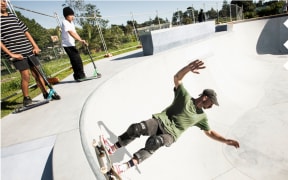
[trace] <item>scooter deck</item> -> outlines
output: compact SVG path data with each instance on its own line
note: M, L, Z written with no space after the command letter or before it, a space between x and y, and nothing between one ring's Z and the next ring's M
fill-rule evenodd
M14 113L19 113L33 108L49 103L49 100L45 99L46 100L36 101L32 101L32 104L25 106L22 105L16 108L13 113L16 114Z
M97 73L97 75L95 76L86 77L81 79L77 79L78 82L80 82L89 80L101 78L101 74Z

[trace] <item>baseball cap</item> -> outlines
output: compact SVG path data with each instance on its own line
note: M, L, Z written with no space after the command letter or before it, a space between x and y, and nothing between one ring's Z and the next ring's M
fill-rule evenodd
M212 89L204 89L202 95L205 95L209 97L215 105L219 106L218 99L217 101L217 96L216 92Z

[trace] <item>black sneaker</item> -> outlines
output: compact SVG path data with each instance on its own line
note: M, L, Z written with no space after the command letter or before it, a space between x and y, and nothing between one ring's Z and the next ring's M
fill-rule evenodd
M74 77L74 80L78 82L80 82L86 79L87 78L86 75L82 75L84 76L80 76L77 78Z
M60 100L61 98L58 94L54 93L52 96L52 100ZM48 93L44 93L46 94L43 94L44 99L47 99L49 94Z
M32 99L28 96L26 97L24 97L23 100L23 106L27 106L31 104L32 104Z
M81 82L85 79L84 78L82 79L75 79L76 82Z

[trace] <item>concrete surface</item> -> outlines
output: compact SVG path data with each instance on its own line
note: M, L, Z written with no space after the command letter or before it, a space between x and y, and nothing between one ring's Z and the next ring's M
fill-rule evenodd
M55 179L90 179L94 179L94 175L90 168L83 151L81 144L79 132L79 120L81 112L87 98L96 88L126 68L134 64L139 63L146 59L142 59L142 50L137 50L133 52L133 59L129 53L117 56L96 62L96 65L103 75L101 79L96 79L79 83L73 81L72 75L63 80L60 84L54 86L54 88L61 97L61 101L53 101L43 106L26 111L19 114L11 114L1 119L1 173L1 179L5 180L28 180L51 179L52 176ZM86 76L93 75L94 70L92 64L87 64L85 67ZM51 147L51 141L44 146L42 141L50 137L54 137L54 142ZM46 164L51 169L50 174L47 172ZM41 95L34 99L43 99ZM74 171L80 167L84 167L79 171ZM21 149L29 149L23 152ZM34 148L30 147L32 142ZM52 161L49 157L53 158L53 167ZM46 149L47 154L43 154ZM13 161L9 160L13 157ZM26 159L25 163L22 159Z
M214 88L218 94L220 106L206 111L208 116L211 127L224 136L239 140L241 148L237 150L212 140L197 128L193 127L182 135L178 141L169 148L161 148L151 157L138 166L123 174L123 179L168 179L231 180L272 179L283 180L288 178L288 144L286 140L288 122L288 71L284 66L288 59L288 53L280 51L276 54L257 53L257 44L268 23L280 22L270 30L270 33L278 33L287 17L261 20L235 24L232 31L217 33L212 37L151 56L143 56L140 50L100 61L96 64L103 75L101 79L94 80L77 83L72 82L72 76L67 77L61 84L55 86L56 91L62 96L62 100L52 102L46 105L18 114L11 114L1 120L1 162L1 178L5 180L30 179L28 180L49 179L61 180L66 179L103 179L99 171L91 141L102 132L113 142L132 123L150 118L152 113L157 113L170 104L173 97L173 75L182 67L197 58L203 59L207 67L200 75L188 74L184 80L184 84L192 96L197 96L205 88ZM120 150L112 157L114 162L126 162L135 151L144 146L146 138L142 137L130 145ZM84 67L87 73L93 73L93 66L90 64Z

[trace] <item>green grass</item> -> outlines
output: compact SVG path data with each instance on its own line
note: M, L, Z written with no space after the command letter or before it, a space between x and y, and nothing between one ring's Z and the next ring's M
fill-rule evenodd
M1 77L1 119L2 118L14 111L16 107L22 104L23 99L22 92L20 88L21 80L20 73L17 71L11 74L3 75ZM56 77L61 80L73 73L70 63L69 58L65 56L56 60L47 61L43 62L41 61L42 66L45 72L48 77ZM121 47L122 51L116 50L109 51L114 55L113 56L127 52L135 50L139 42L135 42L131 43L128 43L122 46ZM41 92L40 89L33 85L35 84L35 80L31 77L30 82L30 86L34 86L29 89L29 95L32 99L42 93ZM93 54L92 55L94 61L104 59L105 52L102 52ZM90 63L91 61L89 56L81 54L81 57L83 61L84 65ZM10 98L6 98L10 96Z

